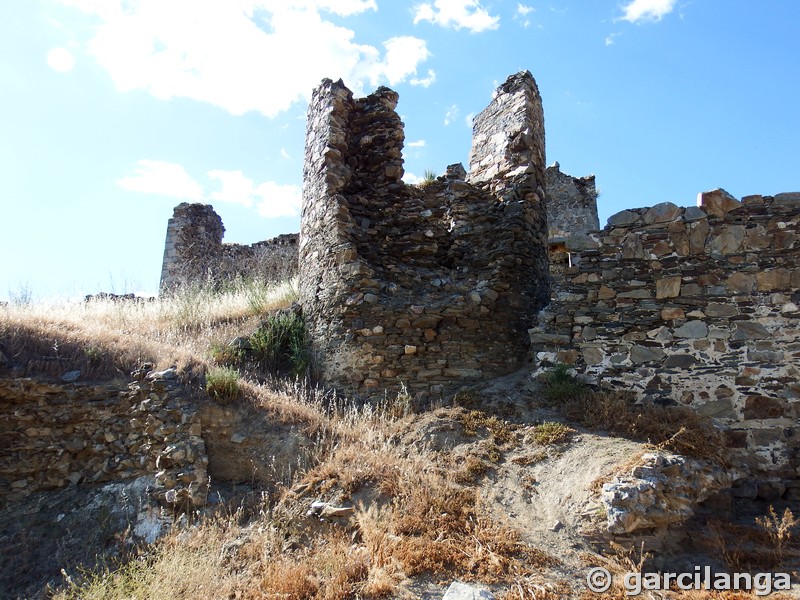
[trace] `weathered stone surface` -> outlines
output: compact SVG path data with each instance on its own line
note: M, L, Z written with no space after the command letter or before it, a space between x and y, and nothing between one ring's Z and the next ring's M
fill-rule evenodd
M681 326L674 331L674 336L678 338L698 339L707 337L708 333L708 325L702 321L696 320L694 321L690 321Z
M723 303L710 302L705 309L705 314L709 317L730 317L739 313L738 309L735 305Z
M485 590L460 582L453 582L448 588L441 600L494 600L495 596L491 593Z
M402 173L403 124L395 109L398 95L385 87L357 100L342 82L324 81L314 92L308 109L300 254L300 298L314 351L319 357L323 383L370 397L383 397L386 390L399 390L403 383L419 400L437 398L460 387L464 380L501 375L517 369L524 363L529 330L549 295L544 160L544 129L541 102L534 78L526 72L511 76L498 89L490 105L475 118L469 173L454 167L446 175L425 186L406 185L398 178ZM383 326L382 335L366 336L368 345L353 349L349 342L353 331L371 330ZM586 180L587 203L593 196ZM542 343L555 341L546 335Z
M744 414L744 419L768 419L779 418L783 416L786 408L786 401L784 400L772 397L758 395L760 396L748 396L745 401Z
M683 215L684 221L688 222L707 218L707 213L699 208L690 206L686 208Z
M741 293L745 294L753 292L755 290L756 282L756 278L752 274L737 272L729 276L726 282L726 286L735 293Z
M630 473L604 485L601 497L607 516L607 528L612 533L620 534L649 529L659 529L687 519L692 516L697 505L718 491L729 487L737 475L717 466L710 465L681 456L663 453L651 453L643 455L641 464L633 468Z
M604 354L601 349L597 348L588 347L583 350L583 359L586 364L591 365L601 364L604 358Z
M790 204L800 203L800 192L793 192L789 193L782 193L776 194L773 198L773 203L778 205L785 204Z
M731 338L733 341L752 340L768 338L770 335L767 329L762 325L758 323L747 321L736 321Z
M260 278L270 281L284 281L295 275L298 269L298 234L285 234L272 239L247 246L238 244L223 244L222 240L225 229L221 219L210 205L182 203L176 207L168 224L162 268L160 289L164 292L188 284L200 282L210 282L220 284L239 278Z
M642 346L640 345L635 345L631 347L630 355L630 359L634 364L638 364L650 362L659 362L663 360L666 355L665 355L664 351L659 348Z
M667 277L656 280L656 299L673 298L679 296L681 288L681 284L682 278L679 276L675 276L671 277Z
M665 202L656 205L649 209L643 216L643 220L645 224L661 223L671 221L677 218L681 214L682 209L676 205L670 202Z
M42 490L60 488L81 483L93 483L140 478L155 478L150 494L154 500L180 510L204 505L208 487L207 460L204 440L200 437L189 393L182 389L173 369L153 371L148 368L135 371L133 380L127 387L91 385L74 381L61 385L45 384L29 378L0 379L0 435L5 441L0 447L0 499L13 499Z
M661 318L666 321L670 320L681 319L685 318L685 313L683 309L671 307L662 309L660 314Z
M561 172L559 164L556 163L545 170L547 203L548 238L562 238L566 240L567 248L574 251L596 248L598 244L585 235L589 232L600 229L597 207L597 195L594 176L576 178Z
M698 361L694 356L686 354L681 355L679 354L675 354L667 357L663 364L668 368L674 368L689 369L696 365Z
M728 419L733 418L737 415L730 398L721 398L723 399L711 400L697 405L696 410L701 414L713 418Z
M726 191L722 189L717 189L712 191L699 194L698 201L698 206L701 206L709 215L713 215L717 217L723 217L729 212L742 206L742 203L740 202Z
M756 274L757 288L760 291L768 291L785 290L789 288L791 273L786 269L772 269L774 270L763 271Z
M640 217L637 213L627 210L623 210L609 217L607 224L610 227L616 227L628 225L635 223Z
M732 225L710 239L709 244L709 250L711 253L732 254L740 251L742 247L742 243L745 236L745 230L743 226L736 225Z

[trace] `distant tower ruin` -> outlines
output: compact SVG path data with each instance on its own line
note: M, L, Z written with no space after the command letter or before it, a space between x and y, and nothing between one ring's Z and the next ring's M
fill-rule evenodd
M436 398L469 382L512 372L523 365L529 340L526 332L549 296L544 166L545 158L542 104L536 84L529 71L514 75L498 88L490 105L475 118L469 175L459 164L451 166L445 175L428 184L406 185L403 181L403 124L395 110L398 94L384 86L365 98L355 99L343 83L326 80L314 91L308 110L300 242L300 297L324 383L359 395L382 396L385 390L399 390L403 385L420 398Z
M224 227L221 219L212 206L198 203L182 203L175 207L172 218L168 222L160 285L161 292L168 292L187 285L211 285L224 284L237 279L258 279L268 281L284 281L297 274L297 234L284 234L272 239L248 245L223 243Z

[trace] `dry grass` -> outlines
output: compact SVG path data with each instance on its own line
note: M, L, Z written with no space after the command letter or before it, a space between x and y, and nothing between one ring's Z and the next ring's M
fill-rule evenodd
M549 421L547 421L535 426L530 436L533 442L540 445L546 445L559 444L568 441L575 430L561 423Z
M712 421L687 407L655 405L651 403L635 404L635 394L621 391L605 392L585 391L564 401L561 408L566 417L590 429L600 429L649 442L659 448L687 456L709 460L721 464L726 464L726 440L724 434L714 426Z
M476 436L482 434L488 434L495 443L500 447L515 441L516 437L514 426L495 416L479 410L472 410L459 416L459 419L463 426L465 435Z
M269 286L255 282L242 282L225 290L215 290L208 288L186 288L171 296L149 301L128 301L97 299L86 302L68 302L32 304L16 304L0 307L0 328L1 350L11 364L20 366L25 373L58 375L70 370L81 370L83 379L125 375L144 362L153 363L157 367L177 366L183 369L190 368L208 359L210 347L227 343L231 338L254 329L263 313L288 306L296 297L293 284L289 282Z
M756 570L774 570L789 562L800 560L800 541L797 536L800 522L788 507L779 516L771 505L767 514L757 517L751 526L716 520L709 522L708 527L709 535L707 541L713 553L721 558L730 570L740 572Z

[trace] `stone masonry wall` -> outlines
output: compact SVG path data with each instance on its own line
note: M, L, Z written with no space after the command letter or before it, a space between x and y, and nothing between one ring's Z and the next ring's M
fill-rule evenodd
M183 203L174 208L173 216L168 223L160 287L163 292L190 283L219 283L240 278L260 278L271 281L280 281L294 276L297 271L297 234L285 234L270 240L248 245L222 243L225 227L211 205Z
M206 469L208 461L199 419L191 401L174 377L174 369L161 372L137 371L133 382L123 389L113 386L47 383L28 378L0 379L0 502L14 500L33 492L72 485L131 479L144 475L155 475L154 497L164 505L182 508L201 505L205 502L208 480Z
M545 169L547 200L548 235L551 243L558 241L564 241L577 234L583 234L600 230L597 206L597 195L594 175L577 178L561 172L559 162Z
M732 446L743 449L742 460L796 486L800 468L800 389L798 365L800 354L800 193L745 197L741 202L721 190L701 194L699 207L681 208L670 203L621 212L611 217L605 229L591 237L593 247L571 253L572 265L553 278L552 302L540 315L540 324L531 330L535 368L540 371L558 361L573 366L582 377L605 388L635 390L640 398L688 405L727 428Z
M314 91L308 113L300 244L300 297L323 382L355 394L381 396L404 385L420 398L435 398L469 381L511 372L523 364L528 342L525 332L548 296L544 191L544 137L541 103L535 83L530 73L519 73L499 88L491 105L476 118L470 176L459 164L449 167L446 175L427 186L404 185L402 161L403 125L395 110L398 94L384 87L364 99L355 99L343 83L326 80Z

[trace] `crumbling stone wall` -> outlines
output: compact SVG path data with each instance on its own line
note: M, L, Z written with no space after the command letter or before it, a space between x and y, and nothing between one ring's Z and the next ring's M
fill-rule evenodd
M28 378L0 379L0 500L14 500L34 492L80 484L132 479L145 475L155 475L154 497L165 505L178 507L199 506L205 502L208 480L206 469L208 461L199 418L191 400L175 378L174 369L161 372L138 371L133 381L123 389L113 386L47 383Z
M547 201L548 235L550 243L563 242L574 236L596 231L600 229L597 207L597 193L595 183L595 177L591 175L577 178L562 172L559 163L556 162L545 170Z
M728 428L731 444L747 451L742 457L756 469L764 469L796 486L800 467L798 448L800 444L800 389L798 365L800 345L800 193L745 197L741 202L721 190L701 194L698 207L682 208L670 203L621 212L611 217L605 229L591 237L593 247L571 253L572 264L553 280L552 302L540 315L540 324L531 330L535 368L541 371L556 362L571 364L582 377L603 387L636 391L641 398L686 404Z
M174 208L173 216L168 223L160 287L163 292L190 283L220 283L240 278L259 278L271 281L280 281L294 276L297 271L297 234L284 234L275 238L250 245L231 244L223 243L224 227L221 219L210 205L183 203Z
M300 298L324 383L363 395L382 395L403 385L420 397L434 398L471 380L505 374L522 366L528 342L525 330L548 298L544 163L544 131L540 96L533 77L526 72L512 76L498 89L491 105L476 118L469 176L459 164L430 185L410 186L402 183L403 124L395 111L398 95L384 86L365 98L355 99L343 83L326 80L314 91L308 113L300 242Z

